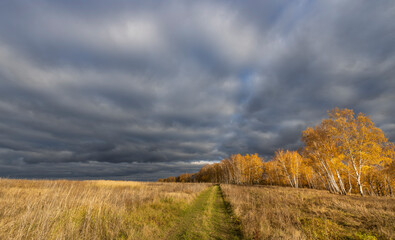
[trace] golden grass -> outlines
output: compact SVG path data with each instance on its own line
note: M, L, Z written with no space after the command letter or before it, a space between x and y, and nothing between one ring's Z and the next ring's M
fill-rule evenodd
M149 183L118 181L107 181L25 180L0 179L0 239L159 239L164 238L168 230L173 227L182 216L184 211L199 192L206 188L209 184L163 183Z
M283 187L221 185L226 199L230 202L236 215L240 218L244 235L250 239L395 239L395 199L388 197L375 197L343 196L332 194L322 190L298 189Z
M163 239L184 220L198 194L207 188L210 184L182 183L150 183L119 181L16 180L8 179L0 179L0 239ZM339 196L320 190L286 188L282 187L221 185L226 200L230 202L235 213L240 219L244 236L250 239L395 239L395 199L388 197Z

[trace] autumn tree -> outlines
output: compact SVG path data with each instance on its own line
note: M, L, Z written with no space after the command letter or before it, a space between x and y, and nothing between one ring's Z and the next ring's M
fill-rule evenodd
M388 193L388 195L392 196L394 195L393 191L395 183L395 144L389 143L388 142L386 146L384 149L384 153L386 157L386 161L382 168L380 172L380 174L383 178L386 186L386 190Z
M269 162L265 162L263 168L263 180L265 184L272 185L285 185L286 182L285 182L283 177L281 173L281 168L276 162L272 161L267 161Z
M331 192L342 194L347 194L341 177L340 170L344 168L339 148L336 144L330 133L331 129L326 119L321 124L313 128L309 127L302 134L302 140L305 144L303 151L305 157L309 159L311 165L320 176L325 187Z
M329 118L322 121L319 125L314 128L309 128L304 131L302 139L305 144L305 151L310 159L315 163L319 163L321 171L324 172L331 190L337 192L346 193L342 176L346 171L351 172L357 183L359 193L363 196L363 177L374 167L382 166L389 162L390 158L386 156L385 147L388 143L388 141L381 129L377 128L367 115L360 113L355 116L353 110L335 108L329 112Z
M192 174L186 173L184 174L182 174L176 178L176 182L192 182Z
M251 184L259 183L262 179L263 169L263 159L259 157L257 153L253 154L247 154L242 158L243 160L242 172L243 176L244 183Z
M297 151L277 150L272 160L265 163L257 154L235 154L217 163L204 165L197 174L184 174L177 177L170 177L161 181L232 183L233 184L256 184L261 183L273 185L289 185L296 188L305 187L320 189L326 189L333 193L346 194L358 191L362 196L364 192L364 186L367 193L373 195L393 195L395 180L395 149L394 144L389 142L382 131L376 127L369 117L361 113L355 115L353 110L335 108L328 113L329 117L316 126L308 128L302 132L302 141L305 146Z
M320 188L319 179L318 175L314 170L312 166L310 166L308 159L300 155L302 159L301 161L302 163L299 168L300 168L300 176L302 183L303 186L306 186L310 188Z
M277 168L280 172L282 176L286 178L289 183L292 187L298 188L301 174L303 158L297 153L299 152L286 150L287 151L281 150L277 150L273 159L274 164L277 165Z
M385 147L388 141L381 129L377 128L367 115L360 113L356 116L352 110L346 109L341 110L336 108L329 113L329 115L333 130L332 132L333 136L341 150L342 155L344 155L344 162L354 170L353 172L357 182L360 194L363 195L362 179L364 174L372 167L382 166L391 160L386 156Z

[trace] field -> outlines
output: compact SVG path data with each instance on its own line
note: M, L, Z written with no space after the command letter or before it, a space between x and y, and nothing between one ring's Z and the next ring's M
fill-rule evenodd
M395 199L388 197L375 197L347 196L332 194L326 191L309 189L298 189L287 187L273 187L267 186L257 187L226 185L222 185L226 200L230 201L236 215L240 217L244 236L249 239L253 238L258 239L377 239L395 239Z
M395 199L388 197L339 196L318 190L279 187L220 185L189 183L153 183L114 181L18 180L0 179L0 239L395 239Z
M184 184L178 183L174 184L107 181L43 181L13 180L1 179L0 184L0 239L161 239L166 238L166 234L178 223L184 212L197 195L210 185L204 184Z

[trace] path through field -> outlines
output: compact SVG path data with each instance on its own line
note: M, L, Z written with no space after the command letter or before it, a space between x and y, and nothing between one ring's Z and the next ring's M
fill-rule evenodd
M219 186L215 185L205 190L198 196L194 202L188 209L184 216L176 227L172 230L168 236L168 239L241 239L241 232L239 223L233 218L229 207L223 198L222 192Z

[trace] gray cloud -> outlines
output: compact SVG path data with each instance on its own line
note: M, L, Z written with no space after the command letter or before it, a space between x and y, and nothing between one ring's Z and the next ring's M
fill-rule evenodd
M392 142L395 138L394 111L393 107L395 87L395 28L391 21L395 13L395 4L391 1L366 2L354 1L269 1L259 2L225 1L114 1L110 4L106 1L41 1L4 1L0 6L0 176L19 177L76 178L108 178L149 180L198 170L201 165L194 163L201 160L216 161L231 154L256 152L269 159L276 148L296 148L300 146L300 132L308 126L315 124L325 117L326 111L334 107L346 107L369 114L378 126L383 129Z

